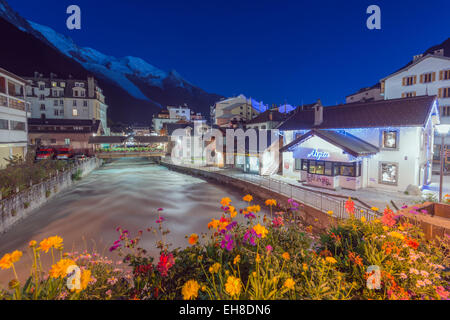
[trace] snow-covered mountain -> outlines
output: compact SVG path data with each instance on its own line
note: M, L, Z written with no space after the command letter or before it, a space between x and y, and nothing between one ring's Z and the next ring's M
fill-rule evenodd
M32 21L27 21L12 9L5 0L0 0L0 18L5 20L17 28L21 33L17 33L16 30L9 32L16 35L10 38L19 45L28 49L29 55L39 55L49 60L48 56L57 55L56 51L66 57L56 57L59 62L52 65L50 61L40 61L34 57L28 56L36 61L33 65L27 61L16 61L20 57L24 60L23 51L15 55L11 51L2 62L0 53L0 66L11 70L21 75L33 75L34 71L38 71L47 75L50 71L61 76L69 74L75 76L79 74L92 74L100 81L100 86L104 88L106 98L113 116L117 120L124 115L130 114L129 110L117 110L117 108L129 108L135 111L140 100L142 102L138 109L143 109L142 105L149 105L152 112L158 107L182 104L186 103L197 111L209 114L209 106L222 97L215 94L210 94L186 81L175 71L166 72L137 57L128 56L119 58L102 53L93 48L83 47L78 46L70 37L60 34L51 28ZM39 41L40 51L36 51L36 42L31 40L27 33ZM27 69L24 74L24 67L27 63L36 69ZM8 50L14 51L16 46L8 46ZM143 120L139 115L135 115L136 119ZM78 65L84 69L84 73L80 69ZM125 97L124 92L131 97ZM27 41L21 41L23 37ZM150 113L146 109L145 114ZM47 51L52 53L47 55Z

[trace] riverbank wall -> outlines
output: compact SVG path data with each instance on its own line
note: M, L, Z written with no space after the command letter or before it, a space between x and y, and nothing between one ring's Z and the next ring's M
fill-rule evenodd
M212 182L232 188L241 191L243 195L250 194L261 203L268 199L275 199L277 202L278 208L273 211L286 211L290 206L288 202L289 197L252 183L218 173L203 170L190 167L185 167L172 164L166 162L162 162L159 164L171 170L185 174L196 176ZM330 215L306 204L300 202L300 208L296 213L296 217L303 225L312 227L312 232L317 233L321 233L337 222L337 218L328 216Z
M28 216L60 192L72 185L75 181L72 176L79 174L81 178L87 175L102 164L102 160L95 158L91 158L87 160L79 162L69 170L59 172L54 176L37 184L31 185L26 189L8 198L0 200L0 234L8 231L14 224Z

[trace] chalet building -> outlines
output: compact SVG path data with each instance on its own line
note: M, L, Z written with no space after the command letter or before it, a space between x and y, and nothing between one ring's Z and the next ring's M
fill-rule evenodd
M254 118L246 122L246 128L249 129L253 128L254 129L258 129L267 130L274 129L284 121L286 117L286 115L278 111L278 107L273 109L270 109L263 112Z
M27 150L27 119L29 107L25 97L25 80L12 73L0 68L0 168L4 167L7 163L6 159L15 156L25 157Z
M89 144L90 137L104 134L102 124L100 120L84 120L62 119L34 119L28 119L29 137L29 143L38 146L59 147L63 146L70 147L77 153L92 154L93 146Z
M250 120L257 116L260 112L259 110L266 109L262 102L257 102L251 98L247 98L242 94L236 97L233 97L219 101L213 106L211 108L211 115L212 123L221 126L229 126L230 122L234 120L237 121L241 120L246 121Z
M425 95L436 96L439 104L439 112L441 124L450 124L450 53L444 52L443 48L435 50L432 54L420 55L416 55L408 65L384 78L380 80L381 86L381 93L387 100ZM435 156L439 157L440 149L441 139L435 139ZM450 144L450 139L446 138L446 145Z
M381 93L381 85L382 84L378 83L370 87L363 88L356 92L347 96L346 99L346 103L363 102L372 101L383 100L384 98L382 94Z
M36 77L24 77L27 81L26 91L26 95L31 104L31 118L38 119L61 119L84 120L100 120L106 136L110 134L107 125L107 111L108 107L105 102L105 98L102 91L97 82L93 77L88 77L87 80L73 79L61 79L55 78L52 73L50 78L46 78L42 77L36 73Z
M426 185L431 182L431 164L433 152L434 125L439 123L438 102L435 96L414 97L348 104L324 107L318 102L312 110L297 111L278 128L284 139L283 146L280 150L283 160L283 175L300 181L307 185L331 189L345 188L355 190L362 188L376 188L402 192Z

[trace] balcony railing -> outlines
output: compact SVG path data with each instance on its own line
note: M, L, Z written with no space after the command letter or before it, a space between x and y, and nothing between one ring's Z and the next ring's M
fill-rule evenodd
M12 98L8 98L4 96L0 96L0 106L6 107L10 107L10 108L22 111L26 111L26 106L25 102Z
M0 96L0 106L7 107L8 105L7 101L8 103L8 101L6 97L2 96Z

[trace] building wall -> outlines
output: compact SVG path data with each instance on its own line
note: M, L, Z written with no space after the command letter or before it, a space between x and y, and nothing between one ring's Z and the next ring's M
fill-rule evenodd
M0 89L0 121L2 121L0 129L0 168L4 167L7 163L7 161L3 159L16 155L23 157L26 155L27 149L27 104L24 96L25 88L25 83L21 83L9 76L0 72L0 80L1 84ZM14 127L12 122L20 122L22 125L22 129L17 129ZM5 128L5 122L8 126Z
M364 91L353 94L346 97L346 103L350 103L368 100L372 101L383 100L383 96L381 95L380 88L371 88Z

